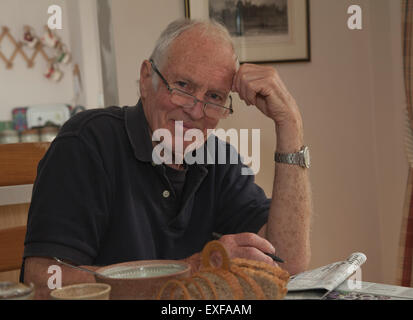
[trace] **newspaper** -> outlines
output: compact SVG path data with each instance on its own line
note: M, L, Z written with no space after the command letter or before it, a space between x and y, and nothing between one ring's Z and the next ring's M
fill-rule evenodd
M361 282L361 284L355 288L349 286L347 281L344 281L341 285L332 292L327 299L354 300L413 300L413 288L369 282Z
M315 269L304 272L293 276L288 284L288 293L285 299L322 299L339 286L347 279L356 272L367 259L364 253L357 252L350 255L346 260L337 262Z

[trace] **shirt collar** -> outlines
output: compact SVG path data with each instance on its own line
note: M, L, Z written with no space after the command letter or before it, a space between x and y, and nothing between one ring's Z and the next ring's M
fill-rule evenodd
M152 139L149 132L149 128L144 112L141 100L140 99L136 106L132 107L127 107L125 114L125 124L127 133L136 158L141 161L148 162L152 162L152 152L153 148L152 143Z

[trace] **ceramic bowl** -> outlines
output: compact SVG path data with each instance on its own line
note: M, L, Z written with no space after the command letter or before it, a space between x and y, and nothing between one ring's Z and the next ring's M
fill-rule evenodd
M105 277L95 276L97 282L109 284L112 288L111 293L111 299L118 300L151 300L155 299L160 289L165 282L171 279L185 278L190 276L190 265L182 261L172 260L141 260L116 264L103 267L96 270L96 272L101 274Z
M21 283L17 283L5 281L4 282L0 282L0 300L30 300L34 299L35 289L33 284L28 285Z
M78 284L65 286L59 289L53 290L50 294L53 299L58 300L109 300L111 288L110 285L102 283L84 283Z

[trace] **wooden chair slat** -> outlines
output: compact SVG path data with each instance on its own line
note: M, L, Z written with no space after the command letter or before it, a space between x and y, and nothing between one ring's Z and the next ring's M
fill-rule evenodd
M0 186L9 186L29 184L33 183L36 177L37 171L37 164L44 155L50 144L48 143L19 143L17 144L6 144L0 145Z

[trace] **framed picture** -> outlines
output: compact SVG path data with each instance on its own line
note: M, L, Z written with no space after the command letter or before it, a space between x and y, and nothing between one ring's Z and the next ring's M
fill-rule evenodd
M245 62L260 63L285 62L310 61L311 57L310 48L309 23L309 0L185 0L185 14L187 18L198 19L214 19L225 25L233 38L236 52L241 63Z

